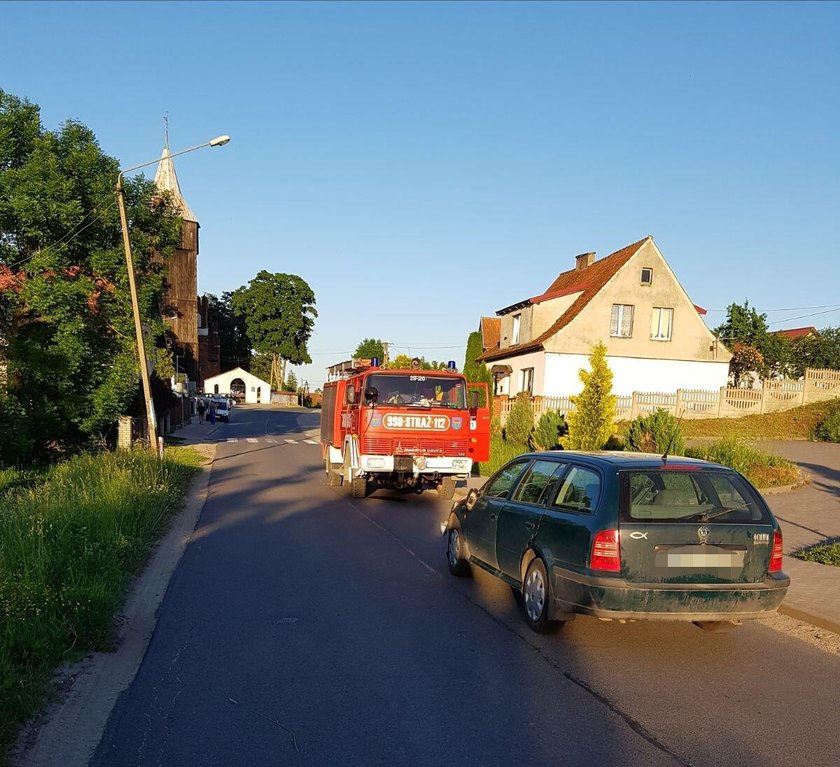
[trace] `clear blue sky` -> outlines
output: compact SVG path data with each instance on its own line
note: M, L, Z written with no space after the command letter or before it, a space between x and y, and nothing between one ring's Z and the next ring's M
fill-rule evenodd
M325 366L349 357L361 339L374 336L393 343L394 350L463 364L465 341L482 316L541 291L582 252L595 250L600 258L651 233L693 301L709 309L707 324L718 325L728 304L746 300L767 314L772 328L840 326L840 3L339 3L158 3L0 3L0 88L40 104L46 128L73 117L93 128L104 150L128 166L158 157L163 143L163 114L168 111L173 152L228 132L232 144L175 159L183 194L201 222L200 292L220 293L244 285L262 269L299 274L315 289L319 317L310 346L314 364L295 371L314 388L323 382Z

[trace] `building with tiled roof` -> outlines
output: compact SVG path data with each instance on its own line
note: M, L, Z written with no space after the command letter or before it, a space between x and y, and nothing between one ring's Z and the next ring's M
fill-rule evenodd
M784 337L791 341L797 341L807 337L820 335L819 334L816 327L808 327L787 329L783 329L775 331L771 331L771 335L776 335Z
M579 369L588 367L588 355L599 340L607 346L607 359L614 376L613 393L622 395L638 391L674 392L678 389L716 389L727 384L730 354L700 318L706 311L692 303L650 235L599 260L590 252L575 257L575 267L558 275L544 292L498 310L498 346L488 347L485 336L485 350L481 358L496 376L496 394L513 395L524 390L541 396L566 396L580 392Z

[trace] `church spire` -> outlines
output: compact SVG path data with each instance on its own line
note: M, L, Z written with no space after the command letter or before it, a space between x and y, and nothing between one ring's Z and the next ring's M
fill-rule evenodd
M156 187L162 191L168 191L172 193L176 210L184 220L197 222L197 218L183 197L181 193L169 147L169 134L168 113L164 115L165 131L165 143L154 180Z

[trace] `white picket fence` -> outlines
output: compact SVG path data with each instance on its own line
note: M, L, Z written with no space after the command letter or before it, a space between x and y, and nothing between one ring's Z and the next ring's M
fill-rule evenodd
M629 396L618 396L617 401L616 420L627 421L662 408L682 419L734 417L785 410L814 402L840 397L840 370L820 369L807 369L802 379L765 380L760 390L722 387L718 391L680 389L673 393L655 392L635 392ZM544 412L555 411L565 414L575 410L570 396L558 397L533 397L532 402L536 422ZM496 397L494 401L495 410L504 424L516 398Z

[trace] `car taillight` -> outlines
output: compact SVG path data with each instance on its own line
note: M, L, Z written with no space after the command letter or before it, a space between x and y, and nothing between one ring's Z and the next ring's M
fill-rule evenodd
M620 558L619 531L615 529L601 530L595 535L592 546L590 565L591 569L609 572L620 572L621 568Z
M774 533L773 544L770 562L768 569L768 572L780 572L782 569L783 547L783 541L781 531L777 529Z

